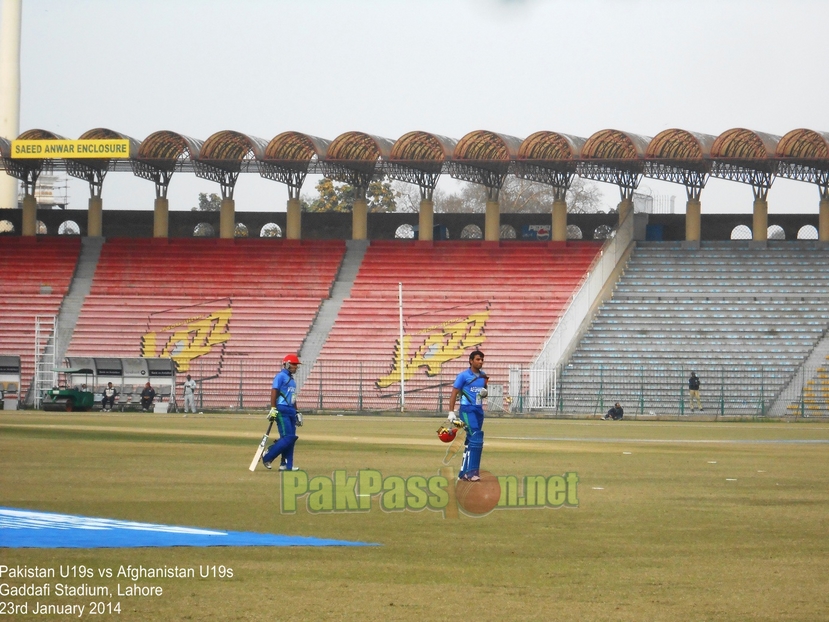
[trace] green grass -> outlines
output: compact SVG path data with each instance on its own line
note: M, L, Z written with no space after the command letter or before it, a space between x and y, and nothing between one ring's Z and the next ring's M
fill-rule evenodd
M121 620L442 620L452 618L487 620L825 620L829 600L824 585L829 569L829 424L604 421L487 420L483 467L499 475L558 475L574 470L579 475L579 508L495 511L482 518L445 519L436 511L385 513L375 505L369 513L309 514L302 505L295 515L280 514L278 472L246 470L266 423L263 416L211 416L5 413L0 416L0 505L21 508L158 523L377 542L381 547L329 548L1 549L0 564L33 566L82 565L98 568L132 565L225 566L233 569L233 579L170 579L142 581L164 587L163 597L122 599ZM387 475L436 475L445 449L435 436L439 419L307 416L295 460L310 476L372 468Z

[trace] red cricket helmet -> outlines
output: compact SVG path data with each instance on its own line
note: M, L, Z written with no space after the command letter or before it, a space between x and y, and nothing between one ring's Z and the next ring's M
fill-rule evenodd
M437 430L438 437L441 441L447 443L452 442L455 438L457 434L457 428L450 429L443 426Z
M288 364L301 365L300 360L296 354L287 354L283 359L283 367Z

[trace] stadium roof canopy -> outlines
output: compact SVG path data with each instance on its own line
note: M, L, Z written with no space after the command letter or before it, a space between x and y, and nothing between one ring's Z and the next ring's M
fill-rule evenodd
M262 177L286 184L292 197L298 198L300 190L307 175L312 162L319 162L326 154L330 145L330 141L298 132L288 131L278 135L271 140L266 147L262 158L259 162L259 170Z
M413 131L402 136L394 143L388 159L389 169L388 173L390 177L406 182L416 184L424 190L434 190L445 163L450 160L458 142L458 140L421 131Z
M822 197L829 200L829 133L803 129L797 129L789 132L782 137L777 145L775 155L779 163L777 175L787 178L819 184Z
M203 141L191 138L171 131L164 130L155 132L146 138L140 145L136 154L132 160L132 169L136 176L152 181L156 184L156 198L162 198L166 197L168 187L173 173L178 170L182 170L186 162L192 161L199 158Z
M408 132L396 141L356 131L345 132L332 141L293 131L283 132L270 141L229 130L219 132L202 141L170 131L157 131L141 142L109 129L97 128L84 133L80 139L127 139L131 148L129 158L61 159L57 158L13 157L14 142L0 137L0 158L7 173L21 180L30 194L42 171L64 170L89 182L95 196L107 171L129 171L156 184L157 196L164 196L173 172L190 172L221 184L223 197L231 198L239 173L253 172L288 185L291 196L297 196L307 174L321 174L358 187L367 187L371 179L384 175L419 185L425 193L433 190L441 174L485 185L496 195L508 174L566 189L575 175L620 186L623 198L633 193L643 175L685 185L690 196L698 195L710 176L753 185L756 196L764 196L776 176L815 183L829 199L829 133L797 128L781 137L741 128L729 129L717 137L675 128L662 131L654 139L612 129L600 130L586 139L550 131L538 131L524 139L484 130L469 132L460 141L422 131ZM29 129L18 136L17 140L67 140L47 130Z
M340 135L332 141L322 162L322 167L324 174L332 179L350 184L357 188L367 188L372 178L379 173L378 165L381 158L388 159L393 146L393 141L389 139L355 131L351 131Z
M569 187L576 172L579 155L587 139L549 131L539 131L530 135L521 143L514 165L514 172L516 176L533 181L547 184L566 191Z
M107 173L114 165L114 160L110 158L96 158L94 159L68 159L66 165L67 173L74 177L87 181L90 188L90 192L93 197L100 197L104 179ZM128 140L130 144L130 153L138 153L140 142L124 134L105 128L95 128L83 133L78 140L102 140L115 139Z
M595 133L589 137L581 149L579 175L586 178L618 185L623 198L630 198L640 182L644 169L644 156L651 138L607 128Z
M242 169L243 163L251 163L262 159L268 142L263 139L229 130L225 130L213 134L202 144L199 156L193 160L195 173L199 177L217 182L221 185L223 198L232 198L235 184Z
M780 137L743 128L734 128L724 132L717 137L711 148L711 156L712 160L711 175L723 179L749 184L753 187L756 198L764 198L773 182L776 169L775 151Z
M515 137L483 130L478 130L469 133L462 137L455 147L452 159L449 163L449 174L454 178L484 185L493 192L501 188L507 175L510 171L510 163L516 159L522 140Z
M648 177L685 185L690 198L699 198L699 194L707 182L710 172L710 157L711 149L716 137L705 134L691 132L680 129L667 129L656 135L649 143L646 150L644 174Z

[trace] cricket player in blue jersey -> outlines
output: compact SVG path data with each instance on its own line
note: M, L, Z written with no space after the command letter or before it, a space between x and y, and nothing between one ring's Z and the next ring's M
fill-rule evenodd
M294 447L297 440L296 427L302 426L302 417L296 408L296 383L294 377L300 363L296 354L289 354L283 358L282 370L275 377L272 386L270 402L271 409L267 419L276 422L280 436L279 440L272 444L262 456L263 465L268 469L272 469L271 464L277 457L281 456L280 470L298 470L293 464Z
M484 421L483 399L487 396L487 388L488 376L483 372L484 354L479 350L475 350L469 356L469 369L459 373L454 382L449 401L450 412L448 417L450 424L461 425L467 430L463 459L458 479L473 481L479 481L479 473L481 456L484 442L484 434L482 428ZM459 408L456 415L455 406L459 401Z

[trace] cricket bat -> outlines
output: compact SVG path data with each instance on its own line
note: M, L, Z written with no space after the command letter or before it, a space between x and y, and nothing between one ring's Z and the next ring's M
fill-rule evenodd
M267 430L262 439L256 451L253 459L250 465L249 469L251 472L255 471L257 465L261 458L268 440L270 432L272 428L274 422L270 420Z

